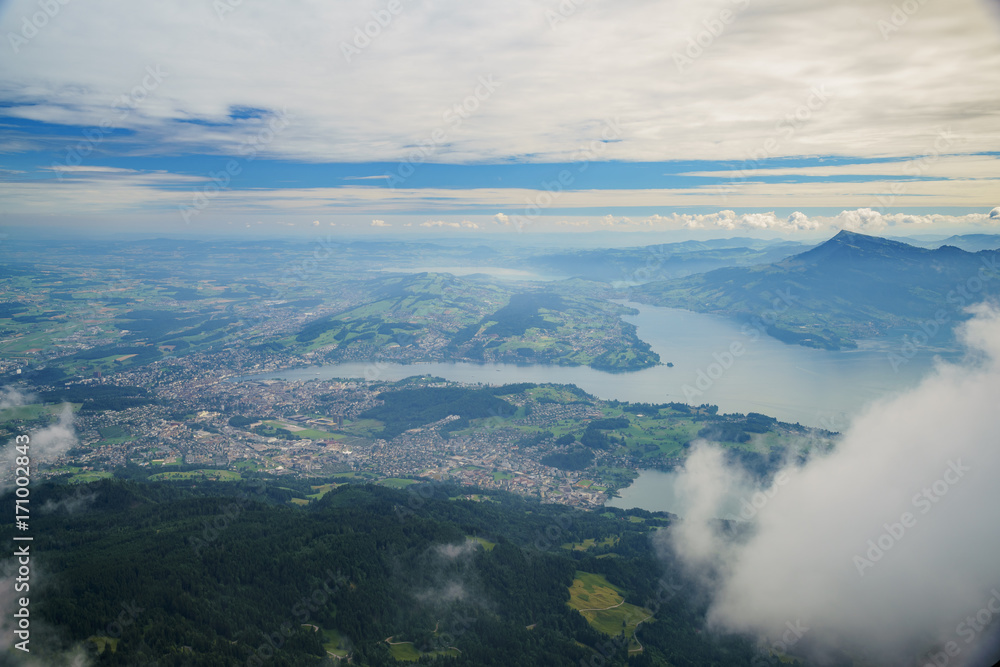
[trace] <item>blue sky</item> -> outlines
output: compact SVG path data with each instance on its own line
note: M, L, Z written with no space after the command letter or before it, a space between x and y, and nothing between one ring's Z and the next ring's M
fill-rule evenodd
M174 232L262 228L290 233L318 228L386 234L613 230L822 235L839 228L897 234L995 231L1000 225L1000 103L993 73L1000 70L1000 17L992 0L913 4L909 14L883 1L717 0L662 3L643 0L518 0L484 7L451 0L262 3L188 0L151 6L114 0L46 5L10 0L0 5L0 30L7 38L0 64L0 224Z

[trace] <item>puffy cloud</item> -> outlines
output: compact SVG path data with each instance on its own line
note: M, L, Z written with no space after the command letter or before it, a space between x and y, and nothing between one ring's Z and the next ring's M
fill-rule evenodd
M707 214L673 214L669 216L654 215L641 221L645 225L661 228L688 229L708 229L713 228L729 230L768 230L791 231L810 231L822 228L822 224L797 211L784 218L778 217L774 212L738 214L734 211L729 209Z
M989 214L989 220L1000 220L1000 206L999 206L992 209Z
M1000 392L1000 309L985 305L977 308L961 334L970 354L961 364L941 363L917 388L874 404L852 423L832 452L817 454L802 465L786 466L744 518L753 518L743 534L724 533L712 517L721 515L728 488L742 489L746 476L728 466L717 449L695 450L680 481L694 508L677 529L663 538L688 566L712 582L711 626L727 630L753 633L778 641L790 623L807 627L811 643L822 648L838 647L896 665L954 643L951 665L969 664L975 649L972 643L998 631L995 614L983 609L1000 604L1000 538L986 509L1000 505L1000 487L994 482L1000 461L996 440L1000 422L994 399Z
M371 227L391 227L392 225L380 219L373 219L370 224Z
M635 223L628 217L622 216L618 217L608 214L601 219L600 222L603 226L614 227L631 226Z
M506 225L510 225L510 218L505 214L499 211L493 218L497 224Z
M443 228L445 227L457 229L478 229L481 227L476 223L467 220L463 220L459 222L454 221L432 220L420 223L420 227L435 228Z
M0 410L27 405L31 403L34 399L32 395L21 391L14 387L4 387L0 389Z
M852 211L844 211L834 219L833 224L838 227L850 231L865 233L876 233L885 229L888 224L880 212L867 208L863 208Z

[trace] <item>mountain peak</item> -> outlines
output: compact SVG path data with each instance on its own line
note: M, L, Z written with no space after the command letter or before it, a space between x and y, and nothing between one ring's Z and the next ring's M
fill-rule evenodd
M930 251L904 243L883 238L841 229L833 238L806 252L795 256L788 261L822 262L845 262L878 258L909 258L925 254Z
M897 246L914 247L901 242L891 240L881 237L869 235L843 229L825 243L849 243L853 245L863 244L885 246Z

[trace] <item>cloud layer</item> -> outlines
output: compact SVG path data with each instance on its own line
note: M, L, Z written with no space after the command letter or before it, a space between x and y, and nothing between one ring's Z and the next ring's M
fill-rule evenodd
M1000 418L994 406L1000 391L1000 310L982 305L963 331L969 354L963 365L942 364L916 388L874 405L854 422L832 454L817 456L801 467L787 467L753 518L749 536L739 541L724 536L710 518L719 511L727 486L742 484L742 474L726 466L720 453L710 448L692 455L683 478L694 509L672 537L671 546L694 571L714 575L714 600L708 617L715 627L767 636L772 641L788 641L788 626L807 627L811 643L900 662L926 651L952 650L950 665L963 664L1000 625L1000 532L996 531L993 511L1000 503L996 474L1000 467Z
M990 73L1000 69L997 23L984 1L922 2L913 14L894 17L892 1L853 0L832 5L818 0L688 0L684 2L513 0L505 3L401 2L393 15L384 0L342 3L257 4L187 0L163 4L100 0L84 5L66 3L36 31L24 26L40 8L31 0L9 2L0 26L10 45L0 91L14 117L98 128L103 122L140 132L139 141L162 142L180 151L236 152L276 114L287 113L289 124L261 150L283 158L319 161L396 161L427 144L436 159L458 162L520 157L546 161L572 160L589 141L600 140L604 121L620 117L622 137L607 148L609 160L738 159L762 150L774 155L917 155L942 127L950 126L980 152L1000 148L995 130L996 88ZM12 136L9 141L31 144L31 136ZM19 44L9 36L32 34Z

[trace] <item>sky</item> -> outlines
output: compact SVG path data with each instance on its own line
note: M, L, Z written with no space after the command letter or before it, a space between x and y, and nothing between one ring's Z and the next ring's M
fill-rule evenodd
M730 236L737 232L809 237L840 229L888 235L990 233L1000 230L1000 3L995 0L840 0L510 0L500 3L413 0L313 1L208 0L140 3L115 0L0 0L0 226L190 234L226 230L276 233L461 234L614 231Z

